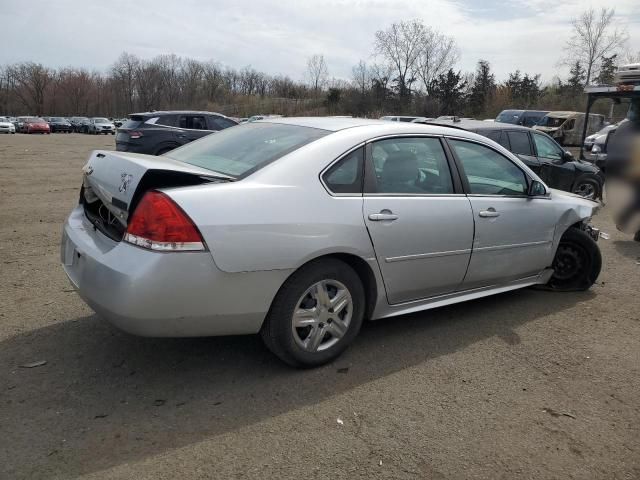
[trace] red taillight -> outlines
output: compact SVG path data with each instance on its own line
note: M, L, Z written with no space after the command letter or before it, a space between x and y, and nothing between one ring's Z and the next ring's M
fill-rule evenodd
M144 136L142 131L131 131L129 134L130 138L133 139L138 139Z
M149 191L143 197L129 220L124 240L132 244L148 249L160 251L201 251L205 250L204 242L200 233L195 225L179 206L166 195L157 191Z

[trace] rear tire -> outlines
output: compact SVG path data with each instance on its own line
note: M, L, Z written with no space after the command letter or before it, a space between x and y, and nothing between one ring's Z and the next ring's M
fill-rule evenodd
M330 362L341 354L352 342L357 335L363 322L365 307L365 293L361 280L353 269L343 262L335 259L326 259L312 262L299 269L283 284L273 302L260 332L262 338L267 348L286 363L292 366L306 368L318 366Z
M601 270L602 262L600 250L596 242L584 231L572 227L565 232L560 241L553 263L554 273L547 286L556 291L576 291L587 290L595 283Z

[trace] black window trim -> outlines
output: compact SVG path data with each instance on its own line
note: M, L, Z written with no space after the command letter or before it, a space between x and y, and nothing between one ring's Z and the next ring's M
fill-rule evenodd
M386 135L373 138L366 141L364 182L363 193L365 197L440 197L465 196L462 183L459 169L453 159L449 147L443 139L443 135L425 134L408 133L406 134L398 134ZM449 170L451 176L454 193L386 193L377 191L377 183L373 166L372 146L376 142L394 138L433 138L438 139L443 150Z
M470 197L483 197L506 198L544 198L542 197L530 197L528 194L529 189L533 180L526 171L521 168L518 164L508 157L491 146L483 142L468 138L449 135L443 138L448 146L460 173L465 194ZM454 148L449 144L449 140L463 141L480 145L493 151L506 159L519 169L523 173L527 185L526 192L521 195L479 194L471 193L471 189L468 180L460 159L457 155ZM510 154L515 155L511 151Z
M333 192L329 186L326 183L323 176L336 165L347 157L352 153L360 148L365 148L365 143L364 141L352 147L337 157L326 166L318 175L320 182L329 195L333 197L355 197L360 198L363 196L363 192L365 179L366 151L363 151L363 163L361 168L364 170L361 177L362 179L359 192L353 193L343 193Z

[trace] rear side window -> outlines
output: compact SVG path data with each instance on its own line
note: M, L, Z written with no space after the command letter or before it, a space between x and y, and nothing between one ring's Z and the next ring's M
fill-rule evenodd
M341 194L351 193L362 194L363 167L364 157L364 147L355 150L343 158L334 165L323 175L323 179L327 187L331 192Z
M528 133L519 131L509 131L507 133L509 140L511 148L510 147L511 152L518 154L527 155L533 155L532 151Z
M415 138L396 138L377 141L372 146L372 157L376 180L376 189L377 193L400 194L449 194L454 193L451 175L446 157L439 139L426 137L417 137Z
M325 136L331 132L321 129L293 125L269 123L256 123L250 122L234 128L225 129L214 135L209 135L201 139L169 152L166 156L184 162L238 178L243 178L270 163L296 150L305 145Z
M207 127L205 117L200 115L181 115L179 119L179 128L191 129L198 130L207 130Z
M176 119L177 121L176 115L161 115L155 123L158 125L168 126L171 127L176 127Z
M528 185L524 172L508 159L497 152L486 146L470 142L450 139L449 141L462 165L464 172L469 184L471 194L484 195L525 195Z
M234 121L227 119L223 117L210 116L208 117L211 130L221 130L236 125Z

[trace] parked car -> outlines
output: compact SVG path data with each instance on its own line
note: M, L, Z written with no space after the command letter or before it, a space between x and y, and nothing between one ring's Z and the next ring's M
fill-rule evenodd
M87 133L88 125L90 121L88 117L80 117L76 116L69 119L72 126L74 132L79 133Z
M529 110L503 110L495 119L496 122L506 123L531 127L539 122L543 117L549 113L549 111Z
M125 122L126 124L127 119L125 118L126 119L119 118L121 119L116 119L112 122L115 126L117 128L121 127Z
M129 115L129 120L119 128L116 137L116 150L157 155L161 155L180 146L215 132L237 125L236 122L221 114L210 112L186 111L157 111Z
M623 119L623 120L613 125L609 125L596 134L585 139L584 150L585 159L591 162L601 169L602 172L606 173L607 162L609 141L613 136L620 125L629 120L626 119ZM587 139L591 140L588 143Z
M15 129L16 127L16 132L20 133L24 133L23 130L25 120L29 119L30 118L36 118L38 117L26 116L20 116L18 117L17 117L14 123Z
M533 285L561 291L590 288L602 267L596 232L588 223L598 204L583 198L550 188L516 156L485 137L458 129L399 122L332 118L283 118L233 127L157 157L109 151L94 151L85 166L80 201L64 225L61 252L63 268L81 297L102 317L132 334L151 336L198 336L260 333L269 349L286 362L298 366L316 366L336 358L356 337L364 318L373 320L424 310Z
M73 129L72 125L66 118L60 117L50 117L48 122L52 133L60 132L65 133L71 133Z
M0 117L0 133L13 134L16 132L14 124L12 123L8 117Z
M560 145L567 146L580 146L582 140L582 136L585 118L585 114L580 112L562 111L553 111L544 116L533 128L548 134L554 138ZM587 135L594 133L604 127L604 116L599 114L590 114L587 129Z
M87 133L92 134L108 134L115 135L116 131L115 125L109 120L105 118L101 117L92 117L87 126Z
M22 127L22 132L27 134L38 133L46 134L50 134L50 129L49 125L45 120L40 117L27 117L24 121Z
M516 155L550 187L575 193L590 199L601 199L605 178L601 170L589 162L575 159L571 153L565 150L552 138L545 133L517 125L497 122L490 123L481 121L462 121L450 125L482 135L494 141Z
M619 67L614 75L614 83L619 84L640 84L640 63L631 63Z

